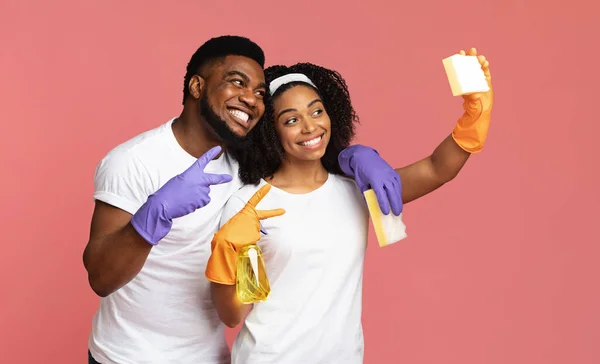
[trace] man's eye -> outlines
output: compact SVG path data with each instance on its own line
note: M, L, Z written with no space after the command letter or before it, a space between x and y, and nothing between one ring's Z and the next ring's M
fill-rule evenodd
M233 83L237 85L242 86L244 85L243 81L238 79L234 79L236 80L232 80Z

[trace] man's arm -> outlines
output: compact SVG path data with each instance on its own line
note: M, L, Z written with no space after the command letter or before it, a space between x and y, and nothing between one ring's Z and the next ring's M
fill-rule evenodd
M237 297L235 285L227 285L211 282L211 290L212 300L217 310L219 317L224 324L231 328L236 327L244 318L252 306L252 305L241 303Z
M428 194L455 178L467 161L471 154L460 148L450 134L434 151L431 155L421 160L407 166L395 169L400 176L402 184L402 199L403 203L407 203Z
M362 192L370 188L374 190L382 212L387 215L391 210L396 216L402 212L403 204L428 194L454 178L459 173L471 154L480 152L485 144L489 128L493 103L493 91L489 63L484 55L477 55L476 48L472 48L467 52L461 50L458 54L476 56L480 65L489 87L489 91L462 95L464 113L458 120L450 136L443 141L429 157L405 167L394 169L385 162L374 149L359 145L354 145L344 149L337 158L341 169L347 176L353 176Z
M122 210L97 200L93 214L89 241L83 253L83 262L88 275L89 284L95 293L101 297L105 297L119 289L133 279L141 270L150 252L152 245L142 238L130 223L132 215Z
M148 196L149 187L152 183L141 160L128 149L119 149L103 159L95 172L95 192L96 204L92 220L90 238L84 252L83 259L91 288L101 297L107 296L129 282L140 272L153 246L158 244L171 230L173 219L187 215L204 206L210 202L210 186L231 181L232 177L228 175L204 173L205 166L221 152L221 147L214 147L205 153L187 169L180 174L170 179L156 191Z

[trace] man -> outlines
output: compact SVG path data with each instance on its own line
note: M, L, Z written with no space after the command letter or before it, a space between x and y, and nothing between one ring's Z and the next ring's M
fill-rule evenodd
M100 308L95 316L89 342L90 362L106 364L178 363L229 363L229 353L224 337L224 330L211 303L208 283L202 275L210 252L210 241L217 228L222 207L232 193L239 189L236 163L226 153L220 154L220 145L242 148L245 134L260 120L264 111L263 98L267 92L263 74L264 54L260 47L245 38L228 36L211 39L198 49L188 64L184 84L183 111L179 117L133 138L110 151L97 167L95 178L95 207L92 219L90 238L83 257L91 287L101 297Z
M241 187L236 161L232 157L248 146L244 137L260 120L264 111L264 98L267 94L263 71L264 55L261 48L246 38L233 36L224 36L209 40L196 51L189 62L184 82L183 109L180 116L127 141L110 151L98 165L95 176L95 207L92 219L90 236L83 258L91 288L101 297L100 307L94 318L89 343L89 363L109 364L179 363L210 364L230 363L229 351L224 338L224 328L211 301L209 281L203 277L211 250L211 241L217 229L222 208L230 196ZM398 174L370 148L354 145L346 151L340 161L342 169L355 178L360 187L372 186L376 189L383 212L398 214L402 211L401 191ZM221 146L225 147L233 153L221 153ZM466 159L452 168L460 170Z

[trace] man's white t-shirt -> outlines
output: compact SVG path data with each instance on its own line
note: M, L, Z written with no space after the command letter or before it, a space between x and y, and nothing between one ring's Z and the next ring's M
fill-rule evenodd
M209 281L204 276L206 264L211 252L211 240L218 227L223 208L230 196L241 187L237 163L223 153L219 158L210 162L204 170L209 173L230 174L234 179L229 183L211 186L210 196L211 200L208 205L186 216L173 220L172 230L151 251L143 268L133 280L112 294L100 300L100 306L93 320L93 326L89 341L89 349L93 357L102 364L222 364L230 362L230 356L224 335L224 328L211 301ZM141 134L120 145L108 153L98 165L95 176L95 189L94 198L133 214L146 202L147 198L173 177L190 167L197 160L183 150L176 140L171 125L174 119L158 127Z
M245 320L233 347L231 364L257 364L261 363L292 364L359 364L363 362L363 351L364 345L361 319L362 307L362 284L363 266L368 234L368 212L366 203L354 181L330 173L327 181L319 188L307 194L291 194L275 187L258 203L257 209L269 209L282 208L287 211L284 215L263 220L262 225L267 234L262 236L258 244L261 248L271 288L271 295L266 301L255 304ZM221 220L221 226L240 210L257 190L266 183L263 179L258 186L246 185L232 196L225 207Z

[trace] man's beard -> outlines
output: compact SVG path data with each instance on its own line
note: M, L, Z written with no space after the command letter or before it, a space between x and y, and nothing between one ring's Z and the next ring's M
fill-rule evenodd
M225 147L224 148L232 158L239 162L242 161L247 152L252 146L252 139L247 135L242 137L236 134L229 126L226 121L220 118L209 103L205 93L200 99L200 115L204 118L215 135L225 143Z
M225 149L230 152L235 159L238 159L240 155L250 147L252 141L246 136L242 137L236 134L229 126L226 121L222 119L215 113L208 100L205 93L201 98L199 107L201 115L219 139L225 143Z

